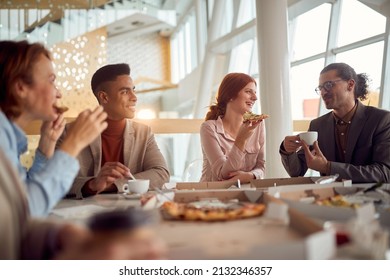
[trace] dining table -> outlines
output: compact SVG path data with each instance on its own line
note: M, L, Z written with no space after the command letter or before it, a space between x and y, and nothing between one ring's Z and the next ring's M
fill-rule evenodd
M212 222L169 220L164 219L158 209L151 210L154 216L152 227L168 246L168 259L196 259L200 260L211 259L291 259L322 258L314 249L307 248L307 239L317 237L318 241L316 246L321 247L322 239L331 242L329 233L321 231L318 227L314 226L315 230L301 230L302 226L295 227L269 213L258 217L237 220ZM85 224L95 215L100 212L122 209L126 209L130 207L141 207L140 194L131 194L112 193L108 194L100 194L81 199L62 199L50 214L50 218ZM303 218L304 227L314 228L312 223L307 219ZM302 216L297 220L302 222Z
M151 225L156 234L162 238L168 247L168 258L173 259L234 259L345 259L361 258L354 253L336 246L337 233L332 225L344 228L349 224L348 220L331 223L316 214L320 209L276 198L273 194L273 190L290 192L302 189L303 193L309 194L316 191L304 191L308 186L323 190L332 186L342 190L361 189L361 192L377 191L380 186L380 193L387 194L381 204L375 206L375 217L374 223L380 223L382 234L390 231L390 219L389 196L390 184L367 183L363 184L344 184L336 183L311 185L311 178L294 178L292 179L271 179L253 182L253 184L239 184L239 182L211 183L184 183L168 184L161 190L151 189L146 194L122 193L103 193L81 199L67 198L61 200L51 212L50 218L79 223L88 225L91 218L101 212L132 208L141 209L150 213L153 221ZM141 202L142 198L154 196L164 200L188 198L197 200L215 196L223 200L230 199L241 192L249 197L256 192L255 197L260 197L256 202L266 204L266 210L263 215L251 218L213 222L176 220L168 219L161 211L157 205L147 209ZM389 255L390 233L386 248ZM328 214L337 210L324 208ZM359 241L356 245L364 244ZM271 186L267 188L263 184ZM343 213L347 211L338 211Z

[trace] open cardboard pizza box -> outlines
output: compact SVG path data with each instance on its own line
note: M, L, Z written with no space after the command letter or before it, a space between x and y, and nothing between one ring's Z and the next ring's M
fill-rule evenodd
M314 204L312 200L321 200L333 197L337 195L352 195L363 189L356 187L338 187L333 184L327 184L328 186L323 185L319 188L314 188L310 189L304 188L300 190L296 190L287 188L281 188L270 191L268 194L283 200L291 207L298 210L307 216L325 221L346 221L352 218L356 218L364 220L370 221L375 219L375 206L371 203L366 203L357 208L345 207L326 206Z
M247 201L267 204L267 209L262 216L238 220L215 222L181 221L164 220L159 227L159 234L168 244L171 259L327 259L332 258L335 252L335 237L332 232L323 230L323 228L294 209L289 209L287 204L259 190L252 189L248 190L215 190L195 191L179 190L174 192L173 200L177 202L191 202L211 198L216 198L222 201L236 199L240 201Z
M202 190L196 189L198 190L176 190L174 196L174 201L179 202L191 202L208 199L217 199L221 201L227 201L235 199L239 201L246 201L254 203L265 203L264 199L271 199L275 200L275 198L270 196L264 196L263 191L254 189L245 189L247 190L239 189L210 189Z
M316 181L326 177L293 177L291 178L275 178L263 179L251 180L251 182L247 184L243 184L238 181L230 180L232 181L225 181L203 182L173 182L167 183L162 187L165 189L192 190L221 189L228 189L234 187L238 187L246 189L251 188L266 189L270 187L291 185L314 184ZM342 186L342 183L338 184Z
M351 186L352 182L351 180L345 180L341 182L328 182L331 176L324 176L320 177L303 177L281 178L275 178L252 180L250 183L251 187L254 188L266 190L276 189L278 191L280 188L285 189L289 189L293 188L298 189L303 189L322 188L325 186ZM319 181L323 181L320 183L315 183Z
M275 178L261 179L251 180L249 184L244 184L234 180L228 181L201 182L171 182L164 184L163 189L191 190L222 189L227 189L235 187L239 187L245 189L252 188L263 189L267 189L271 187L281 186L296 185L314 185L316 181L321 179L325 180L330 176L324 176L322 177L303 177L281 178ZM349 180L344 182L336 182L335 184L338 186L345 186L351 183Z
M314 184L315 181L321 178L322 177L292 177L290 178L273 178L261 179L251 180L251 186L255 188L265 188L278 186L303 184Z
M168 183L164 184L163 189L167 189L188 190L197 190L218 189L225 189L242 187L243 188L248 188L250 187L249 183L248 185L243 185L243 186L237 181L216 181L214 182L178 182Z

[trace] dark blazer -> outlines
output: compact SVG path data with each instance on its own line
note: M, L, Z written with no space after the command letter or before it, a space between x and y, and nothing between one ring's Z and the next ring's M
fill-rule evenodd
M163 184L169 181L170 175L165 159L160 151L150 127L143 124L137 123L127 119L124 134L124 165L126 165L137 179L150 179L150 187L155 188L161 188ZM91 179L96 177L101 168L102 152L101 137L98 138L81 151L77 158L80 164L80 171L76 178L68 195L70 197L82 198L82 194L81 190L85 183ZM66 134L68 125L58 142L61 143Z
M335 137L335 121L331 112L325 115L311 121L308 131L317 131L319 147L323 154L331 164L331 169L330 174L339 174L341 179L352 179L353 183L374 182L390 182L390 112L373 107L363 105L362 103L358 102L357 109L349 130L347 148L345 156L346 163L336 162L336 155L337 149ZM293 177L300 176L304 176L308 168L307 167L303 150L289 155L284 152L281 147L280 151L282 162L287 172Z

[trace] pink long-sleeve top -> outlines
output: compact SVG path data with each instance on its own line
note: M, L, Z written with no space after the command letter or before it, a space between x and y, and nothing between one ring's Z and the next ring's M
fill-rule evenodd
M265 167L265 157L264 153L265 149L265 132L264 121L260 123L246 143L245 150L242 151L234 145L235 141L231 136L225 133L222 120L219 116L218 119L205 121L201 126L200 131L201 142L203 155L203 167L201 181L216 181L227 180L229 179L228 174L234 171L239 171L252 172L257 179L260 179L264 177Z

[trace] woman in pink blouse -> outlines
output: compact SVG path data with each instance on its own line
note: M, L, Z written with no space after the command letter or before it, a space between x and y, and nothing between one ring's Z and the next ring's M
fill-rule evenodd
M200 133L203 155L203 167L201 181L239 180L243 183L247 183L253 179L259 179L263 178L265 169L265 129L263 121L259 121L243 123L243 114L248 111L252 111L253 106L257 99L256 92L256 81L251 77L243 73L229 73L224 78L219 88L217 98L217 103L211 106L201 127Z

